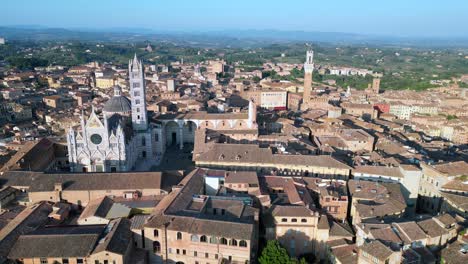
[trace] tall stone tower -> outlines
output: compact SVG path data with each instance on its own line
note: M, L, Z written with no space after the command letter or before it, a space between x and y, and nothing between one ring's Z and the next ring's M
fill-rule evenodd
M379 94L380 90L380 78L373 78L372 87L372 89L375 94Z
M132 125L134 130L147 130L148 126L148 121L147 114L145 92L146 94L144 75L143 66L142 62L138 60L136 54L135 55L134 59L129 61L129 81L131 97L132 121Z
M304 64L304 79L303 100L303 106L306 110L309 104L311 95L312 87L312 75L314 67L313 60L313 50L308 50L306 53L306 60Z
M257 111L257 107L255 103L254 103L252 99L249 100L248 113L248 127L250 128L254 128L256 123Z

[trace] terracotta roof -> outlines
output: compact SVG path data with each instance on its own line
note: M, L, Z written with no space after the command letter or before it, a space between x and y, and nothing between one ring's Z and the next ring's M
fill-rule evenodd
M308 208L304 206L296 206L278 205L274 205L272 212L272 215L275 216L297 217L309 217L314 216L314 212Z
M439 225L436 221L431 218L429 219L423 220L416 223L421 227L421 228L428 236L433 237L441 236L445 234L448 234L448 231Z
M108 197L106 196L93 200L88 203L86 207L81 214L79 218L79 220L87 218L94 216L102 218L106 218L106 216L109 211L113 205L114 201Z
M356 245L352 245L336 247L332 248L332 254L341 262L339 263L353 264L357 264L358 262L358 257L357 253L358 249Z
M450 226L457 223L456 219L449 214L447 213L434 217L439 221L444 225L447 226Z
M174 230L196 234L250 240L254 231L254 219L258 213L257 209L245 204L238 198L226 196L221 197L215 196L205 196L204 191L204 180L206 175L210 175L215 176L219 175L224 177L225 171L201 169L197 168L184 178L179 184L179 188L162 200L154 212L145 225L147 227L161 227L165 226L170 230ZM195 196L201 199L207 199L204 206L216 208L218 206L226 210L226 214L211 214L202 210L189 210Z
M55 183L62 183L62 187L64 191L69 190L103 190L136 189L161 189L170 190L172 185L176 184L180 177L169 172L130 172L108 173L47 173L23 171L9 171L0 176L0 184L11 186L30 186L30 192L53 191Z
M97 244L92 254L95 254L103 251L115 253L124 256L126 253L127 249L132 241L132 232L130 229L131 222L127 219L123 218L119 218L112 221L108 224L105 231L106 235L100 239L100 243Z
M359 250L364 251L382 261L384 261L390 257L394 252L386 246L381 242L377 240L375 240L368 243L366 243L359 247Z
M376 166L356 166L352 171L353 175L356 173L368 174L373 175L383 176L394 177L402 178L404 177L400 170L400 168L396 167Z
M457 176L466 175L468 170L468 163L464 161L460 161L456 162L452 162L440 164L432 165L433 168L438 171L449 176Z
M383 241L387 241L399 244L403 242L402 241L399 236L395 233L391 227L385 227L387 228L371 229L370 232L375 240L376 239Z
M344 169L352 169L349 166L339 161L328 155L320 155L316 156L308 155L289 155L273 154L271 149L267 148L261 148L257 145L243 144L214 144L208 151L197 157L195 157L195 161L202 162L212 162L235 163L243 163L250 164L254 163L267 164L285 164L305 166Z
M448 202L465 211L468 211L468 198L467 196L459 195L451 193L445 192L441 192L441 194Z
M383 216L393 214L397 214L403 211L406 207L406 203L402 193L400 184L388 183L380 183L368 181L353 180L349 180L348 185L349 190L354 201L353 203L357 210L361 218L371 218L379 216Z
M468 178L463 180L459 178L456 179L448 182L442 186L442 189L445 189L449 191L457 191L468 192ZM468 174L468 169L466 172L467 176Z
M86 257L91 253L106 225L89 225L87 226L58 226L39 229L29 234L20 236L8 256L13 259L50 257L48 258L59 257Z
M424 239L427 237L424 231L413 221L409 222L397 223L392 223L392 226L396 228L397 233L401 239L406 243L404 244L410 244L415 241Z
M322 215L319 220L318 225L317 224L318 229L328 229L326 230L330 229L330 227L327 217L328 216Z
M225 182L226 184L231 183L238 183L259 184L258 181L257 173L253 171L229 171L231 172L226 172Z

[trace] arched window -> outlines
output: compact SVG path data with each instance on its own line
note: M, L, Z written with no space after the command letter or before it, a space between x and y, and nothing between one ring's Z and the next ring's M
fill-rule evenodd
M204 235L203 234L200 238L200 242L202 242L206 243L207 241L207 237Z
M154 253L159 253L161 252L161 248L160 243L159 241L154 241L153 243L153 247Z
M298 219L294 218L290 221L295 222L297 222L297 220Z
M159 235L159 233L157 229L154 229L153 233L154 237L158 237Z
M199 237L196 235L192 235L191 237L191 241L194 242L199 242Z
M286 218L282 218L281 221L282 222L287 222L287 219Z
M242 247L247 247L247 242L245 240L241 240L239 243L239 246Z
M210 243L213 244L217 244L217 242L218 242L216 237L210 237Z
M230 246L237 246L238 242L237 244L237 240L233 239L231 239L230 242Z
M182 240L182 233L181 232L177 232L177 240Z
M307 219L303 219L305 218L301 219L301 222L305 223L306 221L307 223Z
M227 239L223 237L220 239L220 244L225 245L229 244L227 243Z

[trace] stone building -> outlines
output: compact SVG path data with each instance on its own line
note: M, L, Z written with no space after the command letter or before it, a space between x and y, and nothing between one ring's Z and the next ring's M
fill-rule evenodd
M258 209L252 207L252 199L247 196L233 196L226 192L223 186L226 172L202 169L196 169L189 174L179 185L175 186L172 193L164 198L156 207L152 214L140 229L133 229L144 239L137 243L148 251L150 256L150 263L202 263L206 262L219 263L226 261L233 263L248 263L256 258L256 249L258 241L258 225L259 217Z
M124 264L137 263L136 259L132 258L133 250L133 243L130 228L130 221L126 219L117 219L106 225L70 226L53 226L40 228L30 233L20 236L9 253L8 258L20 261L25 264L44 263L68 263L73 264L96 263L103 263Z

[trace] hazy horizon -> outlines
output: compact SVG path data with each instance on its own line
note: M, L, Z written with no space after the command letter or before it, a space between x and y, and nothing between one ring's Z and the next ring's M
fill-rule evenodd
M313 1L298 0L289 2L260 0L256 1L241 0L230 2L181 0L172 2L149 1L145 0L136 1L108 0L96 1L86 0L74 2L65 2L56 0L44 1L16 0L3 3L4 12L0 18L0 26L15 27L29 25L53 28L97 30L128 29L142 29L163 32L203 32L243 30L266 30L345 33L367 35L403 37L415 37L458 38L468 36L468 2L460 0L438 1L425 1L417 0L411 1L397 0L377 3L370 0L364 0L357 2L337 0L332 3L320 3Z

